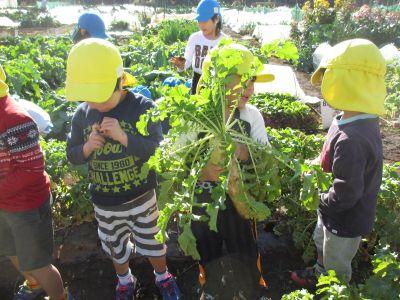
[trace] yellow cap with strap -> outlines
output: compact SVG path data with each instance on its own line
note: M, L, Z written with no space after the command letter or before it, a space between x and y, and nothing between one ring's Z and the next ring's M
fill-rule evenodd
M123 77L123 86L131 86L137 83L137 80L131 75L123 71L123 62L119 50L111 43L103 39L94 38L90 38L81 41L72 48L69 54L67 62L66 97L68 101L81 101L101 103L106 102L114 92L117 81L117 79Z
M0 64L0 97L4 97L8 94L9 90L9 88L7 84L5 83L6 77L5 73L2 66Z
M311 81L314 86L322 80L321 91L326 102L335 109L381 115L385 114L384 103L386 96L385 76L386 70L386 63L377 46L368 40L362 39L352 39L340 43L334 46L323 58L318 68L312 76Z
M217 51L219 59L230 61L233 69L237 75L247 75L256 77L255 82L269 82L275 79L274 75L268 72L266 65L258 71L253 71L252 67L256 60L255 56L252 53L249 49L242 45L237 43L232 42L218 47L214 48L211 52ZM203 81L210 77L213 69L211 55L209 54L205 59L203 63L202 67ZM235 64L235 58L240 57ZM254 74L250 73L254 72Z

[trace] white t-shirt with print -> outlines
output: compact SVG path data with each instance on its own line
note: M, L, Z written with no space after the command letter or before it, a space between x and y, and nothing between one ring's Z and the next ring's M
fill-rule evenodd
M240 114L240 119L249 123L250 125L250 137L254 140L263 144L269 144L268 136L266 130L264 120L261 113L258 108L251 104L246 104L245 107L239 110Z
M202 64L208 52L213 48L218 45L219 41L226 36L224 33L221 33L219 37L215 40L211 40L206 38L201 31L199 31L192 34L189 38L185 51L184 57L186 61L184 69L188 69L191 65L195 73L202 74Z

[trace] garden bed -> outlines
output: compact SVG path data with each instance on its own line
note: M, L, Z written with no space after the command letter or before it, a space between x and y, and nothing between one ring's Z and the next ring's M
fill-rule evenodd
M71 44L68 37L49 38L45 37L11 37L3 40L0 54L6 69L11 90L36 103L49 112L54 122L54 131L42 143L46 156L47 170L52 180L52 188L55 195L54 218L57 227L55 236L57 247L55 252L56 262L66 283L78 299L112 299L114 294L115 276L111 263L101 251L91 205L88 199L85 168L73 168L66 162L64 137L69 130L69 123L76 105L64 101L63 84L65 77L65 60ZM274 210L267 226L261 229L261 241L268 243L261 246L263 262L263 273L270 287L266 294L269 299L279 299L285 294L296 289L290 279L290 271L305 267L304 261L313 259L315 255L311 238L312 229L316 218L314 212L307 211L296 202L299 195L286 194L271 206ZM174 21L149 30L144 33L139 32L127 37L117 37L114 41L119 45L127 69L138 78L140 83L148 85L155 99L162 95L160 79L171 74L175 76L189 77L190 73L177 74L167 61L174 55L182 55L186 39L195 28L194 23ZM280 112L269 107L260 98L258 104L263 112L266 123L269 135L276 139L272 142L281 152L302 160L315 158L320 151L326 131L319 129L318 116L302 104L298 110L285 111L291 106L286 104ZM197 299L197 264L191 258L184 256L177 243L176 225L168 246L168 261L170 270L176 275L186 299ZM132 271L140 280L139 299L158 299L159 295L153 282L152 268L147 261L140 257L133 257L131 264ZM399 193L393 186L382 199L379 226L389 226L393 233L388 240L399 250L397 221L389 222L381 216L387 216L390 211L396 215ZM400 162L400 130L392 127L382 120L383 155L386 163ZM11 297L17 274L7 260L0 258L0 299L7 299ZM371 268L369 255L373 253L375 244L357 257L354 279L356 283L363 283L370 274ZM320 90L310 84L310 74L296 70L296 75L301 87L307 95L321 98ZM73 25L52 29L28 29L18 31L24 35L39 34L43 35L69 33ZM259 50L260 44L253 39L235 33L227 27L225 32L244 42L253 49ZM268 63L289 65L282 60L270 58ZM272 95L279 102L287 96ZM378 227L378 234L385 233L386 227ZM279 108L279 103L275 103L272 108ZM176 30L181 27L186 30Z

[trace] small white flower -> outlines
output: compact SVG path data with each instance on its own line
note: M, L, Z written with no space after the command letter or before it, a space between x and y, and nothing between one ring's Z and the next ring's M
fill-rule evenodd
M36 138L38 135L38 131L34 129L31 129L28 134L28 137L32 139Z
M7 143L11 146L15 145L18 141L18 138L14 136L12 136L7 139Z

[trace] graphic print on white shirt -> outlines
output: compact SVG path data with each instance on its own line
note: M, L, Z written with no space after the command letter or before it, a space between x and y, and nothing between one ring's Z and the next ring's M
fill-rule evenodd
M210 40L205 37L201 31L193 33L189 38L185 51L184 59L186 60L185 65L185 70L192 66L193 70L197 73L202 74L202 66L203 62L209 51L213 48L218 45L219 41L227 35L221 33L219 37L214 40Z

